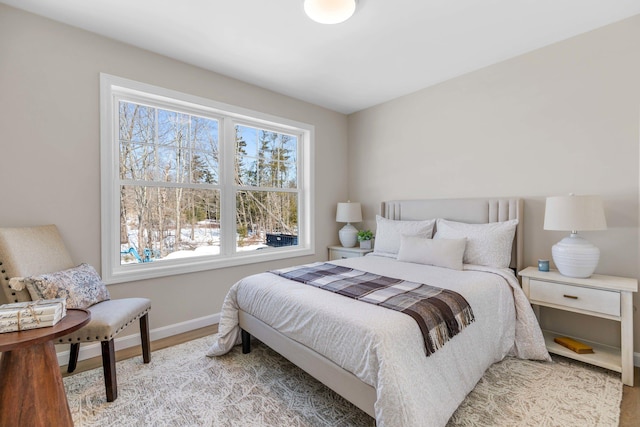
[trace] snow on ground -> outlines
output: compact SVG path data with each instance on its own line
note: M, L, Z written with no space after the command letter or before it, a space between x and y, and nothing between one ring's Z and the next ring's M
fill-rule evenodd
M176 250L161 258L152 256L152 261L157 261L202 256L214 256L220 254L220 232L219 228L214 228L206 227L196 227L193 231L193 239L191 239L192 231L190 227L181 229L181 242L184 246L189 247L197 246L194 250L184 249ZM132 247L138 248L137 229L129 227L128 234L130 244L121 245L121 251L126 252ZM251 251L269 247L265 244L261 243L256 243L249 245L235 248L238 252ZM122 259L122 264L139 262L133 256L129 255ZM173 243L173 235L164 240L169 243Z

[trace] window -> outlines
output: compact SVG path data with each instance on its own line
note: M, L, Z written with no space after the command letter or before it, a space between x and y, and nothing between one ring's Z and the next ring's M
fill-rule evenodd
M102 249L103 277L107 284L303 255L313 254L311 160L312 126L222 104L209 100L103 74L101 80Z

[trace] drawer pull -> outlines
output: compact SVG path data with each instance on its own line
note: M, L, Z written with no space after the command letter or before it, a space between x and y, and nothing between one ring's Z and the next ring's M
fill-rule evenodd
M579 298L576 296L563 294L565 295L562 295L566 298L573 299L577 300Z

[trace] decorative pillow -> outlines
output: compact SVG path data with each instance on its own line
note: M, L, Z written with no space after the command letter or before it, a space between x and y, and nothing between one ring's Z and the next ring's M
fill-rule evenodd
M109 300L110 296L106 286L94 268L84 263L76 267L57 272L22 278L11 278L10 285L13 289L22 290L26 286L32 300L60 298L66 298L67 308L86 308L102 301Z
M400 247L397 258L400 261L431 265L441 267L458 270L463 270L463 257L465 250L466 242L466 238L456 239L429 239L417 236L409 236L403 235L401 239Z
M471 224L445 220L446 219L438 219L436 227L437 231L434 239L449 238L461 238L466 237L467 241L463 261L465 263L500 268L508 268L511 260L513 239L518 221L517 219L499 222L480 224Z
M415 221L400 221L387 219L379 215L376 215L377 226L375 236L376 234L374 253L378 253L397 254L399 250L402 235L416 236L421 236L425 238L432 238L435 219Z

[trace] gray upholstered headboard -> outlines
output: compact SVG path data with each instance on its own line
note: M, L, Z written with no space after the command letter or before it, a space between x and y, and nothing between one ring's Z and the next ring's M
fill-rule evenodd
M381 217L397 220L416 220L442 218L454 221L470 223L481 223L498 222L513 219L519 219L515 234L510 267L520 271L523 267L523 200L519 198L467 198L465 199L436 199L414 200L397 200L381 202Z

